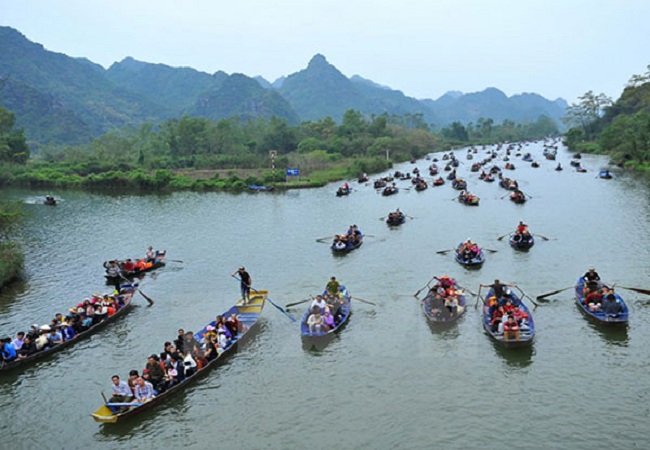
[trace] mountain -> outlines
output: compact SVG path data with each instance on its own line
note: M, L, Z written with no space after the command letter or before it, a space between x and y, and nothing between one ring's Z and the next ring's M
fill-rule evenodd
M443 126L456 121L463 123L475 122L481 118L492 118L497 124L505 120L511 120L515 122L533 122L543 115L547 116L559 124L560 120L565 114L567 103L562 99L551 101L537 94L525 93L508 97L500 90L492 87L479 92L463 94L459 92L448 92L436 100L422 100L440 119Z
M106 72L106 77L116 85L150 99L155 99L161 104L169 108L174 116L180 116L197 101L201 94L211 89L218 88L228 76L223 72L218 72L212 75L186 67L176 68L162 64L155 64L138 61L130 57L128 57L118 63L114 63Z
M165 116L165 107L134 93L115 86L106 78L103 68L83 58L73 58L66 55L45 50L42 45L32 43L16 30L8 27L0 27L0 76L17 82L3 85L3 105L19 95L11 90L16 86L23 95L33 95L33 104L43 105L44 98L50 107L32 114L54 115L62 110L73 111L77 118L82 121L80 131L89 130L95 135L136 122L156 121ZM40 133L32 129L32 124L25 124L24 117L18 117L18 122L24 124L28 138L33 138ZM70 143L78 139L74 136L67 136L62 143ZM50 117L45 120L57 122L57 117Z
M237 115L244 119L259 117L269 118L276 116L284 118L291 124L299 123L299 117L288 102L274 90L263 88L258 81L241 74L233 74L222 82L218 89L203 94L189 110L189 114L195 116L201 116L216 120Z
M507 119L515 122L534 121L544 114L558 122L567 106L563 98L550 101L536 94L522 94L509 97L495 87L469 94L451 91L436 100L419 100L360 76L346 77L321 54L314 55L305 69L270 82L261 77L252 78L242 74L229 75L222 71L210 74L186 67L176 67L139 61L129 57L113 64L108 70L85 58L76 58L46 50L43 46L32 42L14 28L0 26L0 105L16 113L17 126L24 128L30 145L49 143L59 145L85 143L110 130L127 126L136 127L145 123L156 123L185 114L216 119L237 115L246 118L278 116L293 124L303 120L318 120L328 116L340 122L347 110L354 109L369 117L382 114L409 116L416 122L444 126L454 121L475 122L480 118L492 118L496 123Z

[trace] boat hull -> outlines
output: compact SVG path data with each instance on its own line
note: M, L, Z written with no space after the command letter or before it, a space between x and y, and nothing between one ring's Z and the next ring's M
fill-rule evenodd
M241 347L254 333L258 325L259 319L265 304L267 291L255 291L246 305L242 304L241 300L222 315L226 317L233 313L237 314L241 322L245 326L239 334L236 340L218 356L188 378L147 402L131 408L127 411L115 414L108 406L103 405L91 415L96 422L105 424L122 422L131 417L153 408L160 404L173 395L183 390L188 386L204 376L212 369L220 365L231 355L237 352ZM197 340L201 342L207 326L215 326L215 322L213 321L195 334Z

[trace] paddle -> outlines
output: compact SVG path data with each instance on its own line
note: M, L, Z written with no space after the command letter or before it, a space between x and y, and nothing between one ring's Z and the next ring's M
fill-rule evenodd
M435 252L438 254L445 254L450 251L454 251L454 249L447 249L449 250L443 250Z
M353 296L351 296L351 298L361 302L364 303L371 304L369 305L377 306L377 304L376 303L365 300L364 299Z
M498 252L498 250L483 248L482 249L482 250L486 250L492 253L494 253Z
M167 261L179 263L184 263L182 262L184 261L180 260L164 259L164 261Z
M120 273L120 277L125 281L129 283L140 295L146 299L149 304L149 306L153 305L155 303L154 300L145 294L138 288L136 284L134 284Z
M311 300L312 300L311 296L310 298L306 299L296 302L288 304L285 305L285 309L287 309L290 307L305 303Z
M621 286L620 285L617 287L621 288L634 291L640 293L647 295L650 295L650 290L638 288Z
M546 241L550 240L550 238L543 236L537 233L535 233L535 236L539 236L540 237L544 240Z
M564 291L568 289L572 288L575 286L571 286L553 291L550 292L536 297L537 300L542 300L547 297L551 296Z
M508 233L503 235L497 238L498 241L501 241L503 238L512 234L512 232L510 232Z
M436 276L433 276L427 283L427 284L418 290L413 296L417 298L422 290L428 287L429 287L430 284L435 278L436 280Z
M474 296L478 296L477 294L473 292L469 289L460 285L456 285L464 291L468 292L469 294Z
M477 309L479 301L479 300L485 303L485 299L480 295L481 293L481 291L482 285L479 285L479 291L478 289L477 299L475 303L474 308Z
M528 298L535 306L535 308L539 306L539 304L535 302L532 298L523 291L518 285L514 284L511 286L514 287L517 289L518 289L522 296L522 300L524 297L528 297Z
M265 298L276 308L291 320L296 323L298 319L297 319L293 316L289 314L282 308L266 296ZM247 287L256 293L259 294L259 293L260 292L253 288L249 285L247 285ZM232 277L241 282L241 279L236 276L233 273Z
M320 238L318 238L317 237L316 242L323 242L325 240L333 239L334 236L332 235L324 237Z

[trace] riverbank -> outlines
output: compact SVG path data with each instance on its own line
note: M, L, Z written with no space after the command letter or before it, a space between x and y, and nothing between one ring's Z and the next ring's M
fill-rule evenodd
M14 242L5 242L0 244L0 290L16 279L19 278L22 272L24 263L24 256L22 250L18 244Z

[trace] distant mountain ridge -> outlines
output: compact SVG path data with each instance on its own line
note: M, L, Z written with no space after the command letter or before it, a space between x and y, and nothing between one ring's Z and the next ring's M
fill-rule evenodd
M435 100L419 100L360 76L346 77L322 55L316 54L304 69L271 82L263 78L222 72L210 74L186 67L175 67L138 61L128 57L106 69L85 58L75 58L46 50L42 45L31 42L24 35L10 27L0 27L0 105L15 112L18 126L24 128L31 144L73 144L86 142L110 130L126 126L136 127L145 123L157 123L186 114L216 119L237 115L245 119L277 116L292 124L307 120L318 120L328 116L339 122L347 110L354 109L366 115L417 115L426 123L441 127L455 121L466 123L489 117L495 121L510 120L517 122L535 121L543 114L556 121L563 117L567 103L562 99L550 101L537 94L521 94L508 97L496 87L468 94L452 91Z

